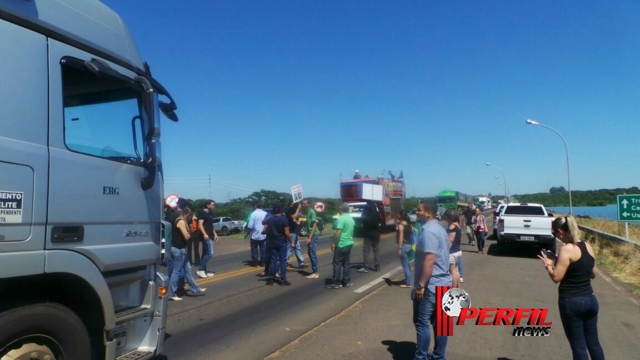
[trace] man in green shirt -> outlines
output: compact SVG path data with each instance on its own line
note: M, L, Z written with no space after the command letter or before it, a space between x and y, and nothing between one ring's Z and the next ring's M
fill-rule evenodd
M329 289L338 289L342 287L349 287L352 285L350 281L350 256L351 250L354 244L353 236L354 228L354 219L348 214L349 210L348 204L342 203L339 209L339 217L337 221L336 228L331 246L331 250L334 252L333 261L333 277L331 285L325 287ZM343 271L342 281L340 280L341 266Z
M309 198L302 200L302 205L303 213L305 213L306 219L306 224L308 236L306 240L308 247L308 255L311 263L312 273L306 277L312 279L319 279L318 268L318 262L316 249L319 235L319 231L317 229L317 216L315 210L311 207Z

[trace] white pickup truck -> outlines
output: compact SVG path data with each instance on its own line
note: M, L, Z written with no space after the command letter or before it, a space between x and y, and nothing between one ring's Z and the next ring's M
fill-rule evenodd
M556 240L552 233L552 227L553 215L549 214L543 205L530 203L509 203L502 212L498 220L498 246L502 245L506 243L514 243L532 245L536 245L555 252L556 246Z
M245 221L238 220L234 220L230 217L213 217L213 226L215 231L221 235L226 236L232 233L237 232L242 232L245 226Z

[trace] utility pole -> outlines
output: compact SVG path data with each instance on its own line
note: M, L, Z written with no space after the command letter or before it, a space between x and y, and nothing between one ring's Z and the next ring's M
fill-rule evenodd
M230 201L230 193L228 193L228 201Z
M212 195L212 194L211 177L209 173L208 185L209 183L208 192L208 198L211 199Z

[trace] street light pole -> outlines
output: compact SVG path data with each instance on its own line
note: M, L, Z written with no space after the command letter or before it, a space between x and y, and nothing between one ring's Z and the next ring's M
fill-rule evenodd
M505 199L507 202L507 203L509 202L509 198L507 192L507 186L506 177L502 169L499 168L499 167L489 163L488 161L486 164L486 166L492 166L496 168L502 173L505 186Z
M497 180L498 180L499 186L503 187L503 189L505 193L506 196L507 191L506 186L504 183L499 181L499 177L497 176L493 177ZM505 196L505 201L507 200Z
M570 214L573 215L572 208L572 197L571 190L570 173L570 169L569 156L568 147L566 141L562 135L556 130L548 126L541 124L534 120L528 119L525 124L540 126L548 129L556 133L562 140L564 144L566 153L567 169L568 185Z

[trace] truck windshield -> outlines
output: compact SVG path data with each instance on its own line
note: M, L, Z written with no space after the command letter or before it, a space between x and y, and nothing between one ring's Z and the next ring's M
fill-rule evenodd
M142 88L134 83L110 77L100 77L89 71L75 61L70 60L62 62L64 121L64 141L69 150L76 152L135 165L142 165L143 133L144 126L142 105Z
M451 203L456 202L456 197L452 196L440 196L442 197L438 197L437 200L438 203Z
M545 216L543 208L539 206L529 206L515 205L511 205L506 208L504 212L505 215L538 215Z

